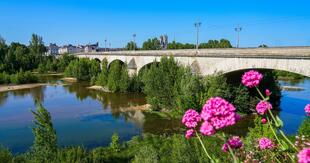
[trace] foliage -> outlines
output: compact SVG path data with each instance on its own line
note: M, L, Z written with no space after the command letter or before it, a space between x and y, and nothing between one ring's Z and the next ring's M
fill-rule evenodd
M126 48L128 50L138 50L137 44L135 42L131 41L127 43Z
M279 78L284 79L293 79L295 80L302 79L306 78L302 75L286 71L276 70L274 70L275 75Z
M5 163L11 163L13 158L14 158L10 151L8 149L1 146L0 149L0 162Z
M89 80L92 78L90 77L96 76L99 74L100 70L100 64L95 60L90 60L86 58L81 58L83 59L77 59L72 61L68 66L65 71L65 75L70 77L74 77L78 79L79 80Z
M101 63L101 71L96 79L95 85L96 83L96 85L105 86L107 85L108 77L108 62L106 58L104 58Z
M21 84L34 83L38 82L38 78L30 72L29 71L25 72L21 70L22 71L17 72L16 74L12 74L10 75L5 72L0 73L0 84Z
M143 43L142 49L145 50L160 50L161 48L160 40L157 38L152 38L154 39L149 39Z
M310 138L310 118L309 116L305 118L305 119L300 126L298 130L298 135L303 135L309 138Z
M265 44L262 44L257 47L261 48L267 48L269 47Z
M205 49L206 48L232 48L232 46L229 40L223 39L219 40L221 41L215 40L210 40L206 43L201 43L199 46L199 48Z
M173 41L170 43L168 43L167 49L194 49L195 47L195 45L193 44L185 43L185 44Z
M176 95L176 89L174 89L178 84L180 77L179 72L180 74L180 67L179 67L177 62L175 61L173 57L168 58L166 57L162 57L160 62L158 65L154 64L151 67L145 74L142 79L145 86L144 87L144 92L147 96L147 100L152 106L152 108L156 110L165 109L171 110L174 106L174 102L177 96Z
M110 91L115 92L126 92L128 87L128 81L129 79L128 72L126 64L121 64L120 61L116 61L112 63L111 62L110 67L108 73L108 81L107 85Z
M114 133L112 136L111 140L110 147L114 152L119 152L120 150L119 137L117 133Z
M53 126L50 113L40 104L39 105L36 111L32 111L33 114L35 119L34 124L35 122L35 126L33 129L34 136L35 138L31 153L32 153L33 158L34 162L49 162L55 158L57 154L57 139L56 132Z

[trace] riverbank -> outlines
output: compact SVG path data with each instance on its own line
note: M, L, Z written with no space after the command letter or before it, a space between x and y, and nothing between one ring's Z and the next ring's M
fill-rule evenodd
M97 86L99 85L95 85L93 86L87 87L87 89L96 90L109 93L110 92L111 92L107 87Z
M29 84L13 85L0 85L0 92L12 91L14 90L29 89L35 88L41 86L48 85L44 83L36 83L34 84Z
M32 83L34 84L29 84L13 85L0 85L0 92L4 92L18 90L26 89L30 89L42 86L50 85L54 86L52 85L68 85L66 84L61 84L57 83L53 84L45 83Z
M78 81L77 78L69 77L65 77L60 79L67 82L71 82L74 83Z

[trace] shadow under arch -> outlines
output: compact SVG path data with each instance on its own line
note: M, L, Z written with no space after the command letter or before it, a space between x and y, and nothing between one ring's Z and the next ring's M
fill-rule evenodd
M101 63L100 59L97 58L93 59L99 63Z
M155 60L154 61L147 64L143 66L139 69L138 74L139 76L143 75L146 70L150 69L152 65L158 66L160 62Z
M119 59L116 59L112 61L108 64L108 70L109 70L112 64L119 63L120 65L124 65L126 63L124 62L123 61Z

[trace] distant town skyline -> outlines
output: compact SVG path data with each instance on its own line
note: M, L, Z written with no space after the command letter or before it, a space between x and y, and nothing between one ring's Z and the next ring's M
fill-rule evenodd
M240 47L256 47L261 44L266 44L270 46L310 46L310 12L308 8L310 2L304 0L290 1L286 0L280 1L255 0L251 1L240 0L236 1L230 1L226 0L218 1L196 0L190 1L180 0L164 1L166 0L148 1L137 0L125 1L117 0L111 1L89 0L55 0L51 1L29 0L25 1L21 0L1 0L0 5L1 15L0 34L8 43L13 42L17 42L28 44L33 32L43 37L44 44L55 43L58 45L75 44L73 45L94 43L99 42L99 47L105 47L105 38L112 47L124 47L126 43L134 39L140 47L146 39L163 35L168 35L169 42L173 41L196 44L196 29L193 23L201 22L199 37L199 42L206 42L211 39L219 39L224 38L230 40L234 47L237 45L237 35L236 28L241 27L240 36Z

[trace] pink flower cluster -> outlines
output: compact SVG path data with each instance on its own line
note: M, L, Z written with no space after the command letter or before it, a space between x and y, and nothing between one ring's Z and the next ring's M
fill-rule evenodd
M211 126L215 129L220 129L229 126L234 125L240 118L240 116L235 113L235 107L231 104L225 100L219 97L213 97L215 98L210 98L203 107L201 114L202 119L206 121L202 127L205 128L202 130L207 129L209 130L207 131L211 131ZM210 132L208 133L212 133L214 132Z
M225 153L226 152L230 149L227 147L230 147L232 149L238 149L242 147L243 145L243 143L241 139L237 136L234 136L228 140L222 147L222 149Z
M310 163L310 148L306 148L302 150L298 153L298 156L297 154L298 157L298 163Z
M256 106L256 110L258 114L264 115L268 110L268 109L272 109L272 106L269 102L265 101L260 101Z
M201 118L198 112L193 109L190 109L186 111L182 119L182 123L187 127L190 128L195 128L201 120Z
M306 104L305 111L308 117L309 115L310 117L310 104L308 104L307 106Z
M250 88L258 86L263 77L263 75L257 71L253 70L251 70L246 72L245 72L242 77L242 83L246 86Z
M195 131L193 130L195 129L190 129L186 131L185 136L187 139L188 139L194 136Z
M208 136L214 135L216 131L215 131L214 127L208 122L206 121L204 122L203 122L200 128L200 131L203 135Z
M260 138L259 141L259 147L261 150L268 149L272 149L274 147L273 143L270 139L266 138Z

